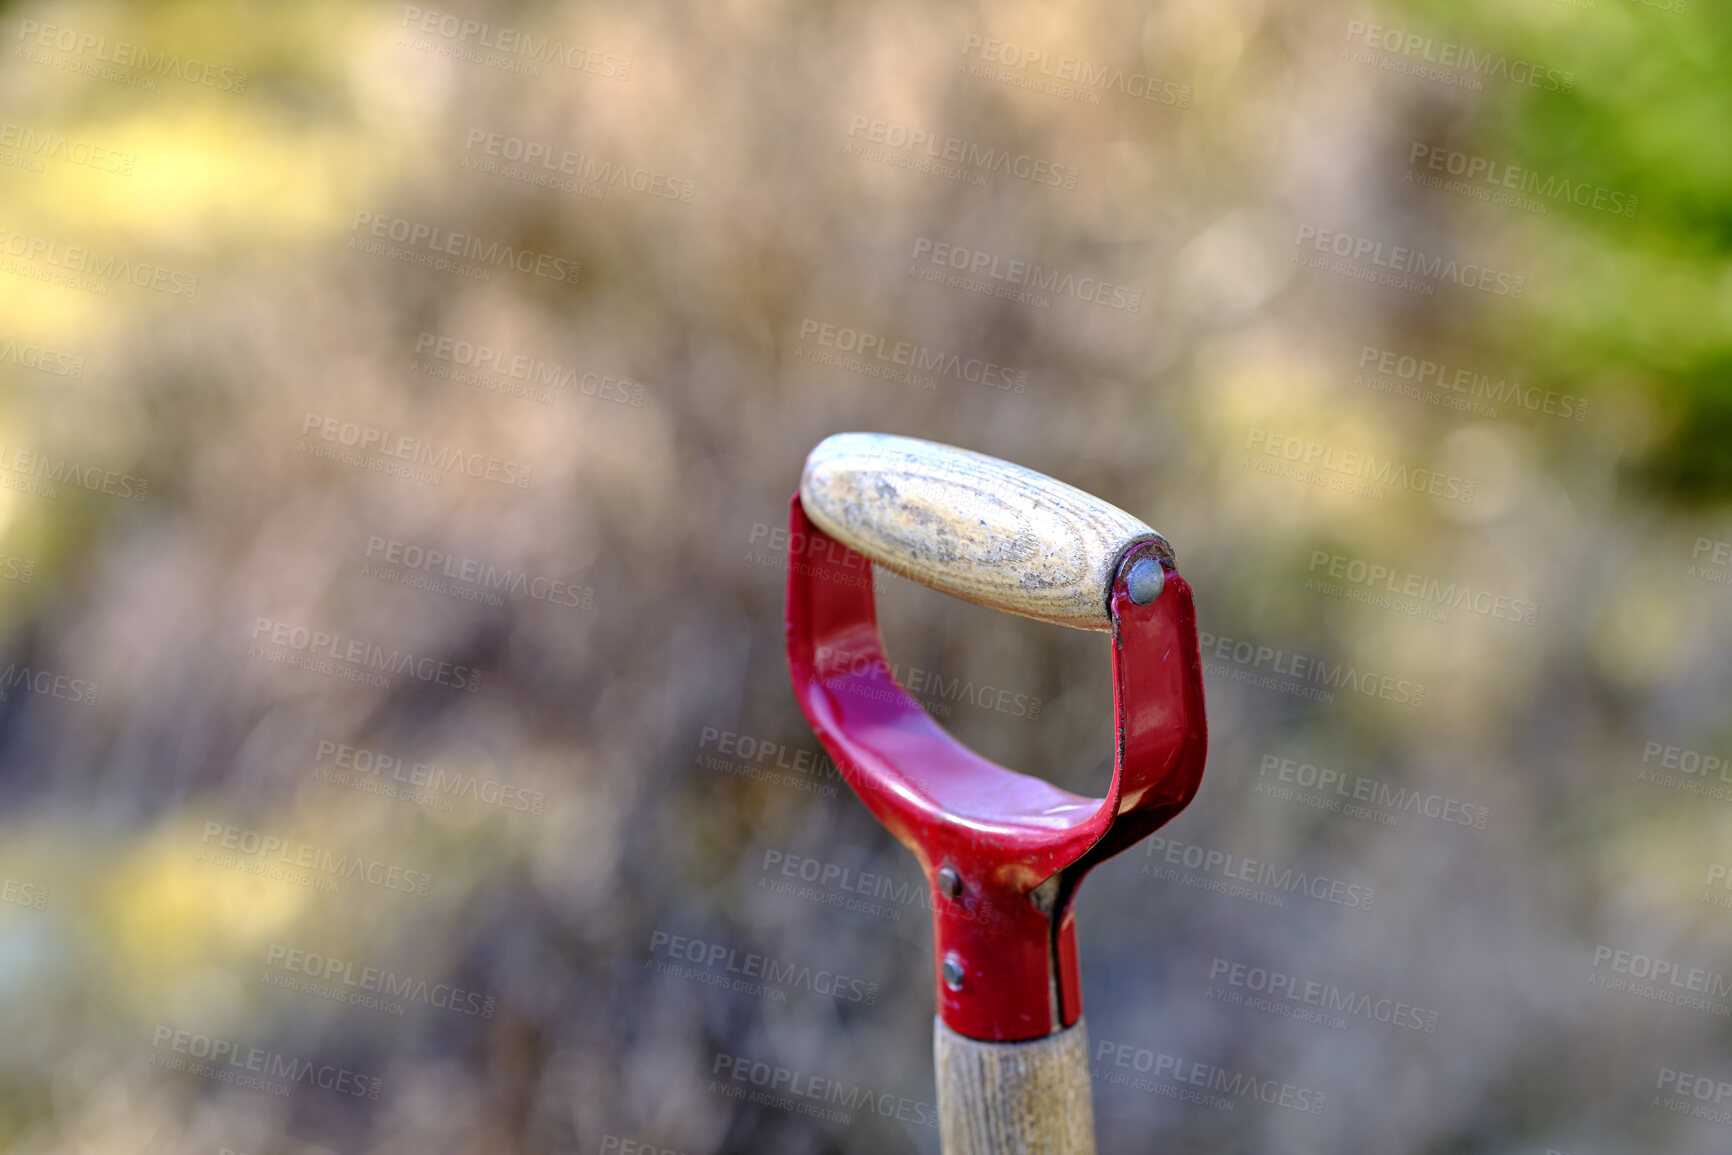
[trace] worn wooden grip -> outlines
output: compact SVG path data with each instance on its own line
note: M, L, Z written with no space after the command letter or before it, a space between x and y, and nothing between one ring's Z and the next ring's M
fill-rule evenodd
M942 1155L1095 1155L1086 1027L1081 1018L1071 1027L1042 1039L1013 1043L979 1041L954 1033L940 1020L935 1020L935 1052Z
M1085 629L1111 631L1110 593L1119 559L1134 542L1154 541L1170 562L1171 550L1161 535L1137 518L1077 488L1003 460L943 444L885 434L843 433L824 439L808 456L799 491L807 517L831 537L895 572L966 600L1044 621Z

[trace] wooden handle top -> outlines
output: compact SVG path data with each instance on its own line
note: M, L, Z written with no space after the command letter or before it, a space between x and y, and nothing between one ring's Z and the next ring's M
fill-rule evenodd
M825 439L808 455L799 490L806 516L832 538L893 571L969 601L1043 621L1084 629L1111 631L1110 594L1120 558L1134 543L1152 541L1170 564L1173 552L1163 537L1139 519L1079 489L1023 467L976 452L913 438L871 433L841 433Z

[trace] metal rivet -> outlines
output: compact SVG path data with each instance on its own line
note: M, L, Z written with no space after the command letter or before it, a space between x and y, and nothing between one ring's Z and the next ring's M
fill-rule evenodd
M960 956L954 952L950 952L944 957L942 965L943 978L947 987L953 991L958 991L962 989L965 975L965 968Z
M942 892L951 899L956 899L960 897L962 890L962 881L958 872L952 866L945 866L940 869L937 876L939 887Z
M1126 577L1127 591L1135 604L1146 605L1155 600L1164 589L1165 570L1159 559L1145 556L1133 563Z

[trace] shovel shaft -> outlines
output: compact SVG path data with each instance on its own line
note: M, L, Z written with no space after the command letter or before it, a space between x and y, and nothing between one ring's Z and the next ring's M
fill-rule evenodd
M979 1041L953 1032L942 1020L935 1020L935 1058L943 1155L1095 1155L1087 1038L1081 1018L1073 1026L1040 1039L1011 1043Z

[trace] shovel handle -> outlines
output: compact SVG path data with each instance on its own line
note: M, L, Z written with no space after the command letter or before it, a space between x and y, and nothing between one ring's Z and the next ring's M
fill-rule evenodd
M1081 1018L1070 1027L1041 1039L1008 1043L974 1040L954 1032L940 1020L935 1020L935 1057L941 1137L943 1155L1095 1155L1087 1035Z
M1096 631L1111 631L1110 595L1120 558L1136 542L1152 541L1170 564L1173 552L1162 536L1132 515L1077 488L1021 466L969 450L913 438L871 433L841 433L825 439L808 456L800 486L801 503L811 521L833 538L888 569L968 601L1047 622Z

